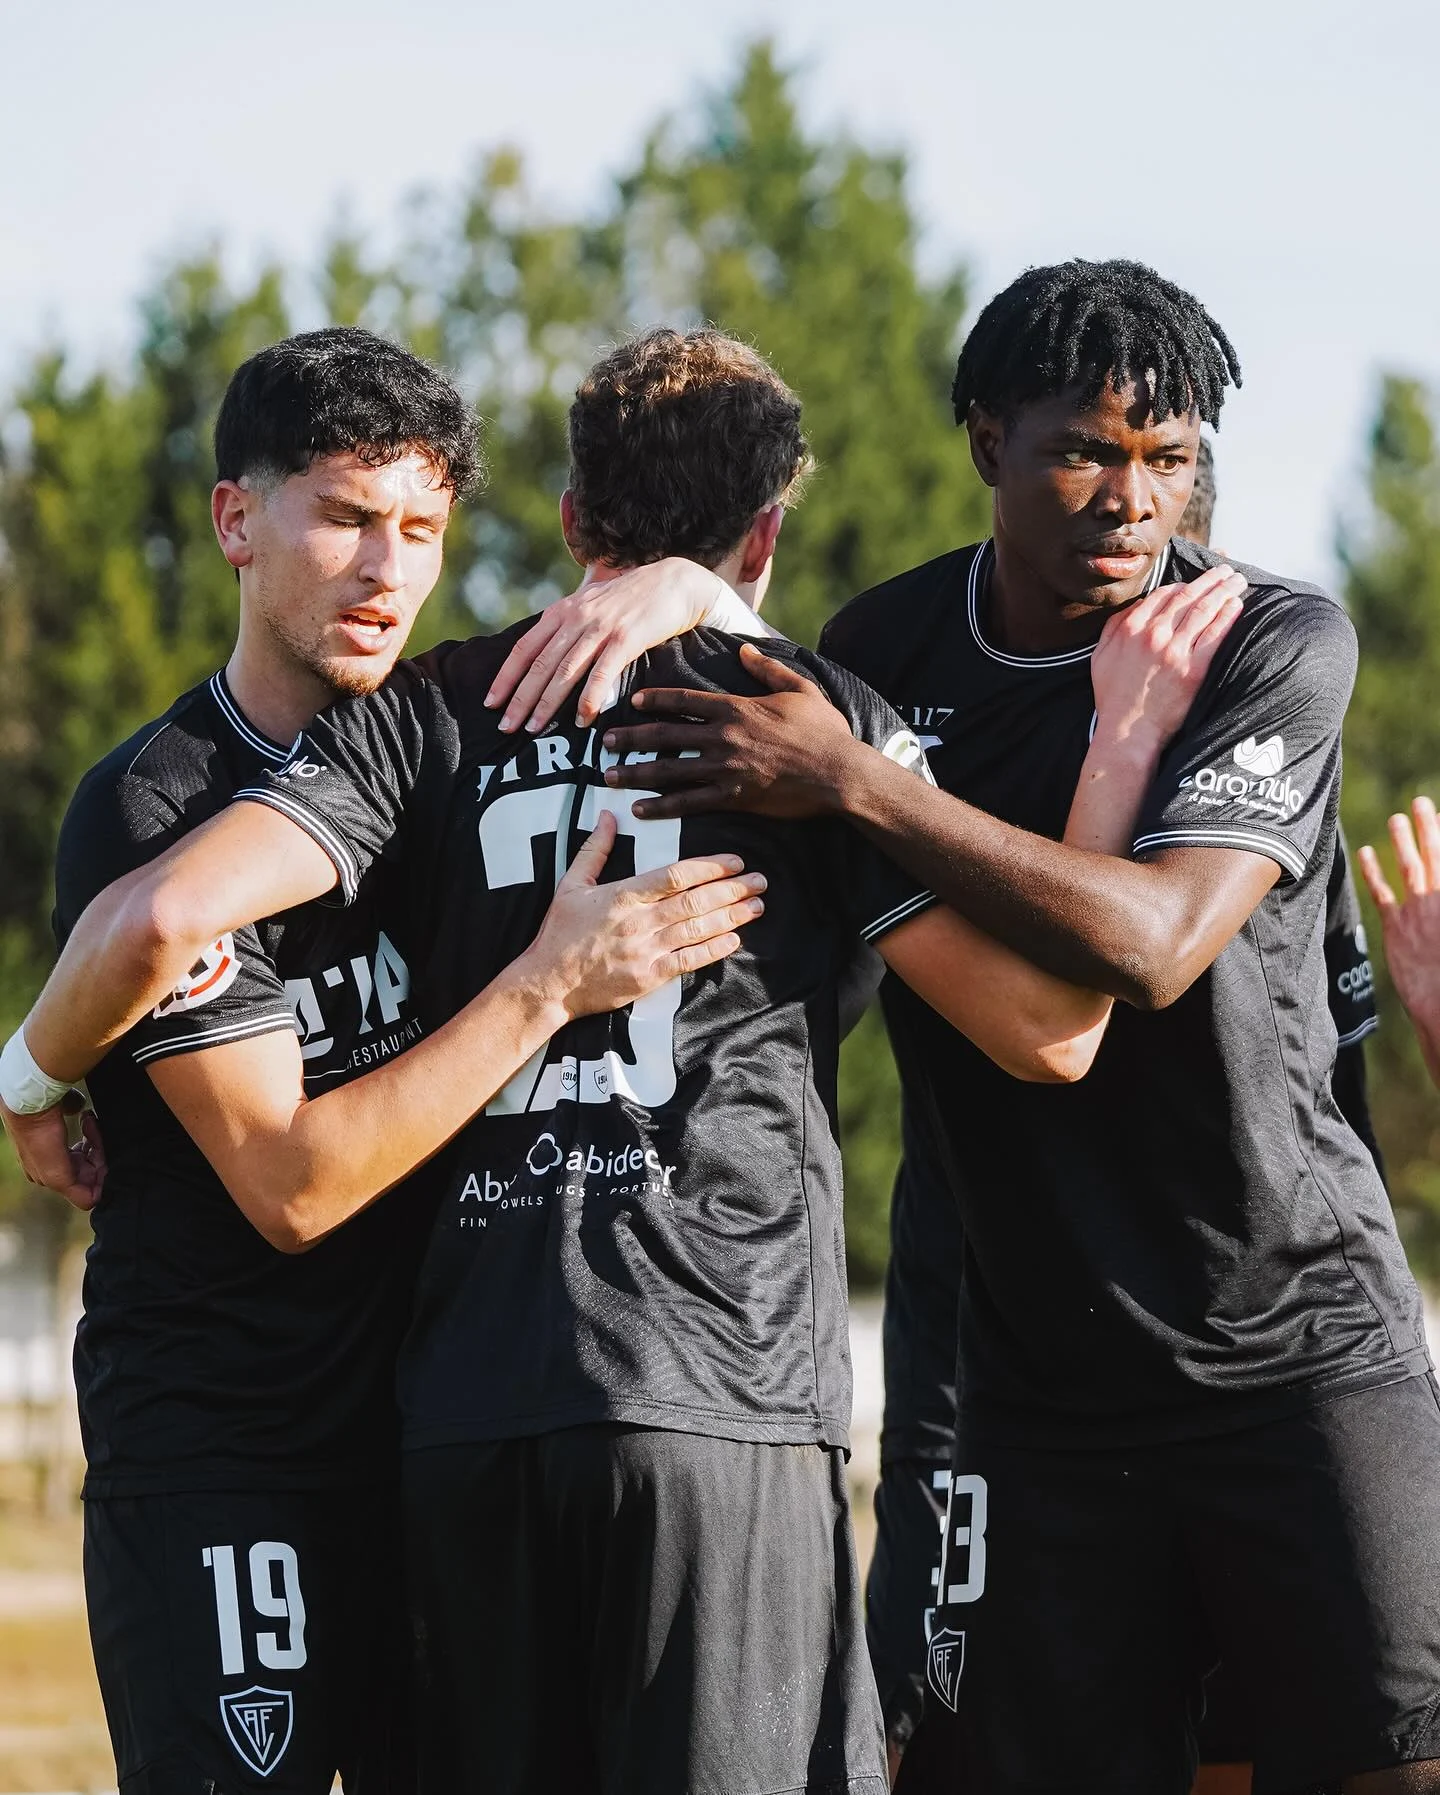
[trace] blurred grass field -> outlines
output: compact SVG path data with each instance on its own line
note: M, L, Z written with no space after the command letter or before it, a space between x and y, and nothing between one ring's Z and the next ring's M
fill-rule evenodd
M100 1791L114 1788L114 1769L91 1659L81 1583L81 1520L77 1509L55 1519L41 1514L30 1502L0 1495L0 1795L25 1795L38 1791Z

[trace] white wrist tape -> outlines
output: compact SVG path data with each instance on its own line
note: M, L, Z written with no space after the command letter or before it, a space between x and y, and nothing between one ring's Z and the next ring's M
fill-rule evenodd
M28 1048L22 1028L16 1030L0 1053L0 1098L13 1113L24 1115L41 1113L57 1106L73 1087L69 1082L53 1079L36 1063Z

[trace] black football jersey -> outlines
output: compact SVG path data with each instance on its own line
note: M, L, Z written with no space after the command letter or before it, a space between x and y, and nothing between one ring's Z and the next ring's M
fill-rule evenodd
M1118 1005L1090 1075L1070 1088L1027 1084L1008 1077L892 979L882 996L914 1126L927 1130L960 1203L963 1240L959 1399L980 1427L1043 1440L1162 1437L1226 1428L1335 1393L1404 1378L1428 1367L1420 1307L1376 1166L1330 1094L1337 1035L1327 1002L1326 895L1334 862L1342 721L1356 663L1353 631L1342 610L1320 591L1244 567L1252 588L1181 733L1167 750L1138 822L1136 853L1185 844L1242 848L1274 859L1281 877L1215 963L1172 1007L1151 1015ZM1005 652L986 635L988 543L955 552L860 596L830 623L824 649L873 683L918 730L940 786L1008 821L1060 838L1094 721L1088 649L1028 657ZM1218 557L1176 541L1166 573L1191 579Z
M398 1189L303 1256L278 1253L252 1227L152 1084L145 1068L158 1059L279 1029L299 1032L308 1093L315 1095L402 1052L421 1035L398 911L382 916L383 880L377 875L347 908L313 904L213 943L170 997L108 1052L88 1080L107 1148L108 1174L93 1223L74 1361L92 1498L208 1487L322 1487L370 1475L398 1441L393 1370L428 1221L421 1191ZM62 945L85 906L105 885L152 858L215 813L267 766L284 765L292 752L252 728L217 672L87 773L66 813L57 853L55 932Z
M946 1179L943 1152L925 1126L923 1109L903 1104L903 1155L893 1189L883 1311L884 1399L881 1456L885 1464L916 1459L950 1464L955 1434L958 1312L964 1256L960 1209ZM1327 895L1325 942L1330 1011L1339 1037L1331 1091L1343 1116L1370 1151L1384 1177L1367 1097L1363 1040L1378 1027L1372 967L1343 835L1339 835Z
M766 910L731 959L658 989L628 1009L568 1025L499 1092L435 1167L440 1207L401 1371L406 1443L415 1446L531 1434L602 1419L752 1441L846 1443L850 1403L843 1226L835 1111L839 979L861 939L874 940L926 907L930 897L843 824L716 816L664 822L633 817L634 794L606 790L603 728L635 716L626 701L589 730L563 720L535 739L504 736L481 700L515 635L443 646L368 699L332 707L305 733L293 763L253 792L329 842L345 881L390 855L430 892L423 999L428 1017L454 1013L532 942L565 868L603 809L616 814L621 831L606 874L616 878L692 856L730 850L767 876ZM756 692L732 637L702 629L649 653L630 674L633 684ZM821 684L863 738L923 768L913 735L862 683L804 650L771 646Z

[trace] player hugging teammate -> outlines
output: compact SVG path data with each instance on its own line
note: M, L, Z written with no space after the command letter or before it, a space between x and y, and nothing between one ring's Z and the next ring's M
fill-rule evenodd
M1190 297L1131 263L1032 270L982 313L960 359L956 415L995 494L994 534L855 600L825 638L830 660L772 641L769 657L712 626L671 637L707 609L732 631L769 579L784 504L807 463L797 403L763 361L705 331L628 344L593 370L571 413L572 477L562 523L587 579L581 600L518 646L481 638L319 690L294 750L231 779L204 825L100 896L12 1051L5 1089L40 1114L174 987L186 955L300 904L346 918L394 879L385 937L402 953L428 1034L394 1062L320 1097L347 1097L324 1138L335 1156L282 1226L340 1242L388 1203L433 1216L400 1369L408 1603L417 1633L421 1781L427 1789L880 1790L885 1780L879 1702L864 1652L841 1461L848 1422L843 1236L834 1137L838 991L864 942L888 964L886 1012L905 1084L907 1146L927 1156L916 1203L957 1205L963 1247L956 1430L927 1709L901 1774L917 1789L1155 1795L1189 1786L1197 1696L1218 1649L1253 1707L1261 1789L1435 1787L1425 1763L1438 1700L1436 1402L1417 1300L1372 1163L1329 1097L1335 1036L1325 1010L1324 889L1333 863L1340 734L1354 638L1323 594L1216 558L1174 536L1190 492L1201 420L1215 423L1234 358L1217 327ZM438 457L402 425L334 447L361 486L388 465L398 490L335 492L323 457L239 480L265 533L273 500L318 505L319 524L435 538L450 500ZM491 703L539 655L515 703L566 672L596 607L639 590L644 641L620 631L635 671L595 726L584 698L519 746ZM197 1697L182 1775L157 1781L132 1752L125 1786L259 1786L270 1770L234 1744L279 1734L260 1678ZM159 1087L218 1181L214 1201L267 1219L248 1178L278 1101L235 1104L220 1085ZM250 1548L255 1653L293 1654L305 1622L269 1533ZM357 652L414 614L391 573L322 607ZM137 1191L115 1161L100 1209L133 1235ZM194 1641L197 1688L217 1653L176 1607L159 1630ZM266 1787L319 1788L333 1745ZM232 1560L208 1560L226 1646ZM323 558L292 564L296 606L324 574ZM663 913L648 956L633 949L634 913ZM426 1171L371 1208L379 1194L444 1145Z

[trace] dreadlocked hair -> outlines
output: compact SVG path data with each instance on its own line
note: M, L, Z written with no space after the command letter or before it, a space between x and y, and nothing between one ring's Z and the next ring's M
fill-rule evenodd
M1118 394L1133 382L1150 391L1149 414L1155 421L1196 410L1203 421L1217 427L1227 385L1241 386L1239 358L1223 330L1194 297L1141 263L1120 259L1097 262L1077 259L1027 270L983 308L961 350L952 392L956 423L966 423L972 403L996 416L1009 416L1026 403L1078 387L1081 407L1094 403L1107 381Z

